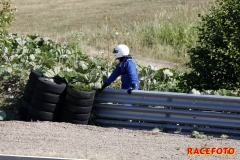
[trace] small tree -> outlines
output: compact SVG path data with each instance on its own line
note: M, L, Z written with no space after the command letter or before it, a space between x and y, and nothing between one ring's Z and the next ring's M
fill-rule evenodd
M216 6L211 8L209 14L201 16L200 26L197 29L198 34L198 38L197 47L190 49L190 61L187 65L193 70L185 77L187 80L187 85L192 88L195 88L200 90L207 89L234 89L240 85L240 19L240 0L216 0Z
M8 33L9 29L8 27L11 26L11 25L15 18L15 12L17 11L16 8L11 8L11 5L10 0L6 1L7 0L1 0L0 5L0 40L1 48L4 44L5 45L9 44L9 40L6 35Z

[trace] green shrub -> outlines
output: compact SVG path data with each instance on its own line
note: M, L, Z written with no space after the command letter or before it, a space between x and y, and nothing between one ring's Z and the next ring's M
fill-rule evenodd
M198 36L198 41L197 46L189 50L190 56L190 61L187 65L192 69L191 73L186 74L187 85L200 90L208 89L212 89L216 90L221 89L237 89L240 85L240 39L240 0L216 0L217 5L211 8L209 14L201 16L201 25L197 28Z

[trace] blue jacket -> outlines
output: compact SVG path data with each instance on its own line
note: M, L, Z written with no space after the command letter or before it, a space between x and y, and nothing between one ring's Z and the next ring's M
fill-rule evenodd
M135 84L136 86L135 90L139 89L138 88L138 74L135 63L134 62L131 57L125 57L123 60L118 63L116 67L113 71L111 75L110 74L109 78L104 82L109 85L114 81L115 81L118 76L122 74L121 79L122 84L121 88L123 89L127 89L132 88L132 85Z

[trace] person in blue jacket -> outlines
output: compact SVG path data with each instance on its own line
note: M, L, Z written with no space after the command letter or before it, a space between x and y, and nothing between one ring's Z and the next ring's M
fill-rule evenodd
M110 85L113 81L115 81L117 77L121 75L121 80L122 84L121 89L126 89L128 94L132 94L132 90L138 90L138 83L139 85L138 78L138 74L135 63L134 62L131 56L132 55L129 55L129 47L123 44L120 44L116 46L113 51L114 57L119 60L119 62L116 67L113 71L112 73L99 90L100 92L105 88Z

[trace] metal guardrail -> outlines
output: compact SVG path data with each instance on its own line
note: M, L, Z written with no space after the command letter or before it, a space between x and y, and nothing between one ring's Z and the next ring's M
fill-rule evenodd
M111 127L135 129L151 130L156 127L163 126L165 127L166 132L171 132L179 129L183 132L190 132L195 126L201 131L205 133L236 135L240 136L240 97L221 96L211 95L199 95L182 93L168 92L144 91L139 90L137 91L133 91L131 95L127 94L126 90L116 89L111 89L107 88L101 92L96 93L93 109L96 117L96 123L101 126L106 127Z

